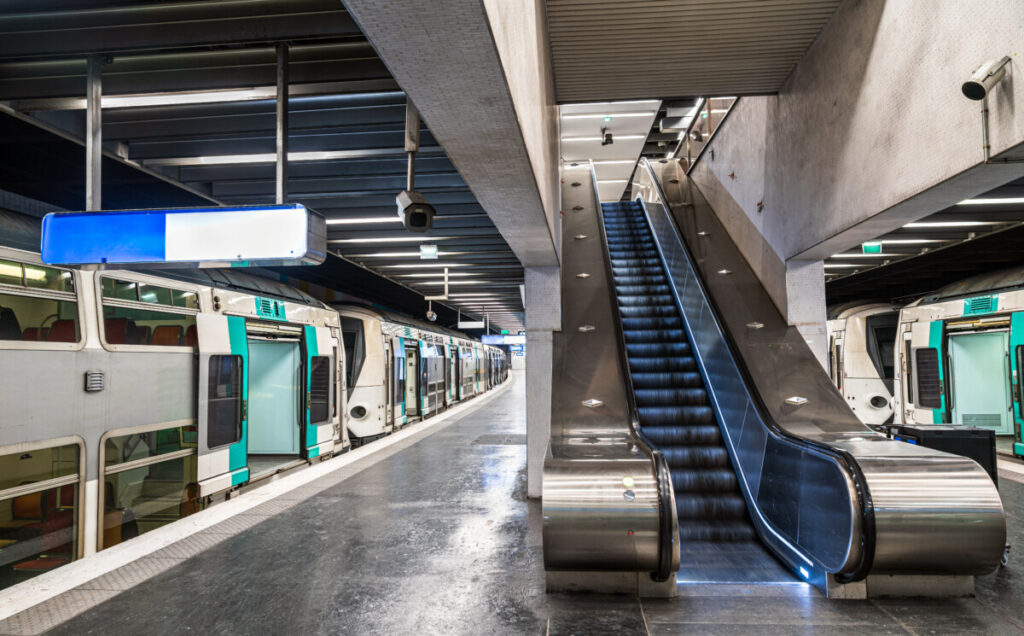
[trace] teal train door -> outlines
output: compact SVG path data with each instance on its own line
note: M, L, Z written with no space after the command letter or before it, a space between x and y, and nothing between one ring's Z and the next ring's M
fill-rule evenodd
M997 435L1010 435L1013 431L1011 401L1009 381L1008 332L988 332L949 336L949 347L952 402L952 423L994 429Z
M248 452L252 454L298 454L300 449L300 433L298 421L300 383L299 370L302 365L299 341L273 341L249 339L249 410L248 431L249 435Z

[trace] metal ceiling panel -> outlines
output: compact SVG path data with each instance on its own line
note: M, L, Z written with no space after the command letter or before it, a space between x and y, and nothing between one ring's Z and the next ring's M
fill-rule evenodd
M545 0L557 100L561 103L571 102L718 95L764 94L776 92L838 6L841 0L657 0L625 2L618 0Z

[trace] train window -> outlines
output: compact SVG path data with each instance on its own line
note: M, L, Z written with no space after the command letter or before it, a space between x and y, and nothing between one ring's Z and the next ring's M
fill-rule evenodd
M109 298L135 301L139 300L138 291L138 283L131 281L122 281L110 278L102 277L102 294L104 298Z
M74 284L71 272L59 270L52 268L35 265L24 264L25 280L25 285L30 288L43 289L55 291L70 292L74 292Z
M917 391L918 400L915 404L920 407L931 408L941 408L942 387L939 369L938 351L934 348L919 348L914 350L917 376Z
M350 396L365 360L365 338L362 319L342 318L341 321L343 342L345 351L345 378Z
M309 407L311 424L320 424L328 422L330 418L330 358L326 356L316 356L311 359L310 376Z
M23 269L21 263L3 260L0 260L0 284L23 286L24 282L23 275Z
M168 305L172 304L170 289L153 285L143 284L139 284L139 300L142 302Z
M54 447L26 450L0 455L0 573L0 589L54 569L75 559L77 554L80 464L80 448L78 443Z
M197 437L195 425L146 431L107 438L103 446L104 488L102 495L102 511L103 528L100 540L101 548L106 548L190 514L199 508L196 479L197 469L196 449Z
M78 317L78 307L77 302L25 295L0 293L0 340L10 340L56 342L79 342L81 337Z
M192 309L199 309L198 293L194 292L173 289L171 290L172 304L177 307L182 307Z
M209 362L207 427L207 447L213 448L237 442L241 439L241 423L243 419L242 378L243 361L240 355L211 355Z
M103 307L103 334L105 343L115 345L143 345L193 347L193 339L188 334L195 331L196 319L195 314L177 313L119 306L105 303Z
M898 313L876 315L867 318L866 324L868 340L867 344L868 352L876 371L891 391L894 374L894 345L896 337L896 331L898 320Z

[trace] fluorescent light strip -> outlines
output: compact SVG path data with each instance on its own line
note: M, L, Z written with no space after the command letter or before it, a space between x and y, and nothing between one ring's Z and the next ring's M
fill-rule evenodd
M583 114L575 114L563 115L560 117L564 120L573 119L596 119L613 118L636 117L652 117L656 115L656 112L634 112L630 113L617 113Z
M561 141L603 141L603 137L597 136L592 137L562 137ZM613 139L623 140L640 139L645 139L646 135L617 135L613 133Z
M372 217L355 217L349 218L327 219L325 223L328 225L371 224L392 223L400 223L403 221L396 216Z
M597 180L597 184L608 183L624 183L629 181L629 179L601 179Z
M208 165L228 165L276 163L276 153L252 153L250 154L210 155L187 157L175 157L147 159L142 162L145 166L185 166ZM354 159L380 157L400 157L406 154L403 148L368 149L324 151L289 152L287 159L291 162L320 161L346 159ZM421 147L420 152L434 152L438 147Z
M595 165L632 165L638 163L634 160L596 160L592 162Z
M1020 204L1024 204L1024 197L1009 197L1007 198L981 198L969 199L961 201L956 205L999 205Z
M396 278L427 278L443 280L446 275L443 272L435 272L431 273L403 274L391 274ZM448 272L447 277L461 277L480 276L480 273L468 272Z
M942 228L973 227L999 225L1001 222L981 221L956 221L954 222L919 222L909 223L903 226L905 228L913 229Z
M927 244L948 242L947 240L937 239L882 239L874 242L883 244L904 245Z
M650 105L651 107L655 107L660 103L659 100L624 100L622 101L610 101L590 102L575 104L563 107L564 108L586 108L600 106L615 106L641 104Z
M842 263L825 263L824 266L825 269L853 268L862 267L858 264Z
M887 258L903 256L903 254L877 253L841 253L832 255L831 258Z
M434 268L441 268L448 267L453 268L470 266L470 263L444 263L433 261L420 263L410 264L382 265L377 267L379 269L411 269Z
M450 240L457 237L422 237L402 236L400 237L386 237L358 239L336 239L328 240L327 243L332 244L357 244L390 243L413 242ZM419 257L418 251L415 256Z

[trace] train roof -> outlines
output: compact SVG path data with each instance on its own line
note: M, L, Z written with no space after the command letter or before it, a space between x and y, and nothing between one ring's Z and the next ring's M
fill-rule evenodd
M922 297L914 304L926 304L939 302L953 298L969 296L980 293L1018 289L1024 287L1024 265L979 275L961 280L941 288L937 291Z
M344 303L333 303L332 307L340 311L347 308L361 310L375 315L390 322L442 334L469 341L480 342L479 340L459 331L443 327L431 322L410 317L406 315L379 307L361 303L346 302Z
M885 313L896 313L901 309L899 305L879 302L875 303L866 303L859 301L852 301L837 305L828 309L827 316L827 320L845 319L857 316L870 316Z
M226 268L180 269L160 269L149 270L131 270L141 273L226 289L243 291L319 307L327 307L323 302L296 288L279 281L257 274Z

